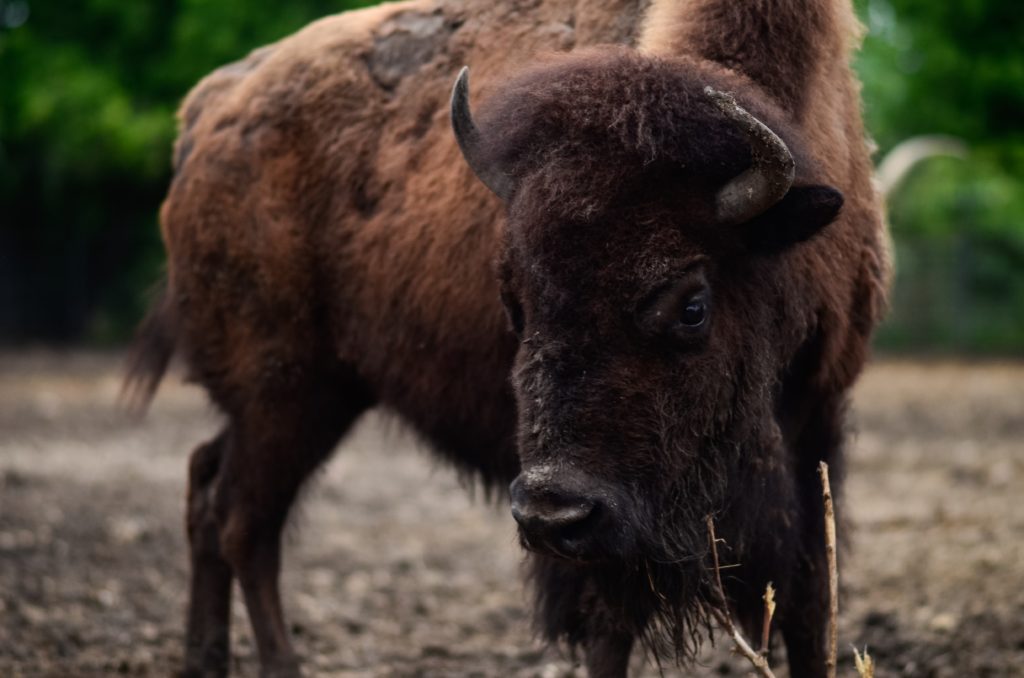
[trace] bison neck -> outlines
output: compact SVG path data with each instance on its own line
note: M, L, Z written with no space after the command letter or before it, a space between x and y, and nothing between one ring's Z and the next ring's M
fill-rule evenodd
M819 84L846 69L850 52L859 39L860 27L848 0L664 0L654 0L648 13L639 46L643 51L664 56L689 55L716 62L747 76L771 93L787 108L799 118L805 110L805 103L819 88Z

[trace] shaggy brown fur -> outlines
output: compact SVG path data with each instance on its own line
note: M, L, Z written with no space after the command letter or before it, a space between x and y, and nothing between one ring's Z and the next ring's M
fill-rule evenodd
M140 330L127 384L150 397L174 349L229 419L224 431L192 456L187 520L193 565L186 673L226 673L230 583L239 578L266 676L297 674L277 591L281 528L299 488L362 411L376 404L398 413L459 468L501 487L520 472L515 439L527 473L554 461L622 502L601 557L587 564L536 555L540 623L549 637L585 646L592 675L623 676L634 637L666 641L686 657L702 616L704 515L713 513L741 568L732 571L730 595L741 617L750 620L763 583L773 578L785 603L779 614L795 675L818 675L823 588L815 467L819 458L838 464L844 395L864 361L868 336L882 309L887 266L847 50L854 25L846 1L656 2L639 52L608 48L548 59L509 82L504 69L535 54L601 42L629 43L639 11L635 2L464 3L418 0L328 18L207 77L183 104L175 177L161 215L169 261L166 291ZM726 230L711 223L710 195L751 161L745 141L701 95L706 84L729 92L785 140L797 160L798 180L786 199L753 222ZM487 103L480 116L492 159L508 167L517 185L506 226L499 201L472 177L448 129L446 103L454 72L467 62ZM710 287L714 302L711 332L685 349L659 339L649 306L682 282ZM512 322L525 337L519 349L500 308L495 259Z

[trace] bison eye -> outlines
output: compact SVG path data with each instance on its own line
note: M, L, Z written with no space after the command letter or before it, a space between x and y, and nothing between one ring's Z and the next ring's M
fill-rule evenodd
M705 323L707 315L707 303L704 295L698 295L689 299L683 307L679 317L679 322L687 328L698 328Z
M692 348L706 339L709 333L711 310L711 291L701 271L688 272L679 278L657 287L639 302L634 312L636 325L643 335L655 341L666 342L680 348Z
M505 310L510 329L515 335L521 339L523 334L525 322L523 309L517 298L510 292L503 288L500 293L502 303Z

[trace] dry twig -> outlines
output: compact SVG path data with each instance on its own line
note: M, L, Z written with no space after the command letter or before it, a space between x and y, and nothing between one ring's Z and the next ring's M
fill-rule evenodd
M826 668L828 678L835 678L836 674L838 642L838 576L836 546L836 533L834 507L829 478L828 466L823 460L819 466L819 473L821 478L825 517L826 554L828 562L829 580L829 597L828 650Z
M765 593L763 599L765 604L764 611L764 616L762 626L762 634L760 652L761 656L768 656L771 624L776 607L775 598L775 590L770 581L766 587Z
M754 650L733 623L721 579L716 537L712 516L706 518L716 581L720 605L719 609L712 606L711 610L713 615L720 625L726 629L738 652L748 660L758 674L763 678L776 678L769 665L766 656ZM766 615L766 620L770 621L770 616Z

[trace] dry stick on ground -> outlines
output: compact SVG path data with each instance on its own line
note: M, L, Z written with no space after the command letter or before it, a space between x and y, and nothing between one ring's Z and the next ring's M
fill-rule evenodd
M754 650L733 623L721 579L716 537L712 518L709 514L706 518L716 581L721 608L711 606L711 612L721 626L726 629L736 647L737 651L747 659L762 678L775 678L774 674L769 666L766 656ZM769 621L771 617L766 617Z
M763 656L767 656L769 652L769 648L771 624L776 606L774 597L775 591L770 581L766 587L765 593L763 597L765 603L763 620L762 625L762 632L761 645L759 653Z
M819 473L821 478L825 516L826 553L828 562L830 603L829 608L828 641L828 652L826 666L828 678L835 678L837 665L838 635L838 576L836 546L836 532L834 508L829 479L828 466L823 460L819 466Z

